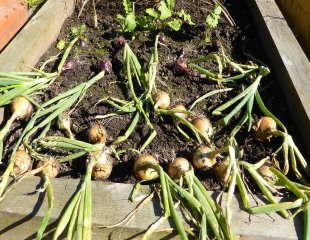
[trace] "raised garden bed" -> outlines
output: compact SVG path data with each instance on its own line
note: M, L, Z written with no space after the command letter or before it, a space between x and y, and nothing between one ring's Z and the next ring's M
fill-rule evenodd
M99 29L92 28L93 20L91 15L82 15L80 22L88 25L85 35L87 40L87 46L79 52L77 66L62 73L58 80L52 84L46 93L46 99L50 98L87 79L97 71L97 61L112 59L113 71L87 93L77 109L71 116L74 120L73 131L77 138L85 141L85 130L92 123L96 121L95 116L109 113L114 109L103 104L94 106L104 94L124 98L128 96L119 83L124 78L120 73L122 65L121 50L117 50L114 45L115 39L122 34L116 30L117 26L114 17L121 7L121 3L98 3L97 8ZM217 83L211 84L201 83L206 80L197 75L187 75L176 73L172 63L180 56L180 51L184 50L185 58L195 58L219 50L219 42L212 42L208 44L200 44L202 36L200 26L192 31L189 27L177 34L170 31L164 32L167 40L159 48L160 69L159 76L161 80L158 84L159 89L170 89L169 93L175 97L173 104L182 103L188 106L199 96L214 89L219 89ZM251 28L252 23L244 22L238 18L234 18L237 23L239 30L229 26L228 22L223 18L222 22L212 37L221 36L226 52L239 62L246 62L250 56L267 61L261 53L259 44L256 38L255 29ZM190 157L196 145L193 140L186 143L169 120L163 122L156 115L152 120L158 135L152 143L146 148L146 152L155 154L164 166L173 160L175 156ZM286 49L281 47L282 42L277 45L269 45L270 52L277 52L273 56L273 62L281 62L282 75L288 78L283 90L296 88L290 91L292 101L299 114L294 120L299 120L308 132L309 128L308 108L305 95L299 93L308 87L299 88L299 82L295 82L294 71L299 71L294 68L286 67L287 61L285 54ZM245 151L244 160L251 162L256 162L262 158L271 154L279 144L277 140L262 144L256 140L252 130L249 135L245 127L241 131L240 144ZM298 136L297 129L286 113L288 109L278 101L281 95L269 97L277 90L276 82L267 82L266 78L261 84L264 99L268 96L267 105L273 107L272 111L283 120L294 136ZM112 203L111 209L125 208L126 213L133 207L123 197L129 195L131 186L112 183L108 183L94 200L94 211L101 208L96 205L97 199L104 198L108 206L111 201L105 197L112 194L118 199L123 199L119 205ZM120 161L115 161L115 167L108 181L126 183L137 182L131 171L133 162L137 154L125 153ZM129 45L142 61L148 61L150 53L149 47L153 45L155 34L146 35L138 33L134 41L127 37ZM55 195L55 206L63 205L74 191L77 180L53 179ZM130 222L124 228L125 233L121 239L131 239L132 235L144 230L155 220L150 208L141 209L142 223ZM104 123L111 141L123 132L129 124L133 115L112 118ZM236 94L224 93L211 98L197 106L195 110L199 114L206 112L213 122L219 117L213 117L206 110L215 108ZM249 228L244 229L242 225L232 224L236 234L255 239L266 238L265 232L260 231L260 222L255 220L251 223ZM277 225L283 220L276 215L275 231L267 237L280 238L296 238L297 233L302 234L300 229L293 230L293 222L284 221L285 226L283 231L277 229ZM14 224L18 217L29 211L34 205L29 203L26 208L22 208L11 215L17 214L12 219L8 219L7 226L2 233L9 237L17 229L30 223L22 220ZM132 136L120 146L125 149L129 147L138 149L144 143L139 140L147 137L143 121L141 121ZM4 212L8 212L11 205L10 197L18 195L28 187L33 188L36 180L29 179L21 183L1 204ZM119 211L116 216L115 210L110 213L103 208L103 217L95 216L94 225L111 224L120 219L125 215ZM196 172L208 190L221 190L223 186L213 177L212 173ZM74 161L72 165L64 164L60 176L78 176L85 171L80 162ZM28 54L34 57L23 64L19 61L12 65L14 69L19 69L21 65L33 65L47 48L45 44L39 41L39 54ZM269 42L274 44L278 41L273 32L267 32L274 27L272 23L265 24L261 22L258 26L261 26ZM264 19L260 14L265 15L264 1L253 1L253 8L258 21ZM192 8L200 6L178 5L193 13L193 20L199 22L205 14L204 10L196 11ZM94 236L101 240L113 231L119 237L122 231L117 228L110 230L95 230ZM75 26L76 14L67 22L58 40L68 37L70 27ZM51 20L39 11L37 16L42 16L44 22L49 23L53 22L55 31L47 39L52 41L56 34L60 24ZM237 13L234 3L227 4L230 14L246 19L249 15L246 10L243 14ZM53 2L49 1L43 6L42 11L52 12L47 10L57 6L65 10L59 1ZM215 143L217 148L221 148L223 141L220 136L229 134L230 129L223 129ZM237 205L232 204L233 213L235 217L241 221L246 218L247 213L234 213ZM61 187L64 182L68 182L69 192L65 199L60 198L63 191ZM56 49L52 47L41 60L43 61L56 53ZM24 227L20 234L21 239L34 232L27 232ZM58 210L53 211L52 220L57 217L62 208L54 207ZM300 81L310 69L302 63L303 72ZM257 121L261 114L258 109L254 109L254 117ZM160 206L155 204L155 215L160 217ZM94 193L101 186L102 182L94 182ZM37 222L44 214L40 211L37 218L32 218L32 222ZM206 66L213 71L217 70L213 63ZM101 11L109 7L110 11L103 16ZM54 128L50 135L62 134ZM273 10L272 14L279 14L277 8L268 7ZM50 63L47 70L51 71L56 66ZM66 1L65 6L73 6L73 1ZM9 56L13 51L8 50L4 56ZM201 5L206 8L206 12L210 11L210 6ZM21 33L31 36L30 30ZM111 189L122 189L113 194ZM34 197L29 197L27 201L35 201ZM20 40L16 39L16 44L23 39L21 34ZM290 32L285 32L287 37L290 38ZM239 44L245 38L247 43ZM158 235L153 235L154 239L159 239ZM298 55L295 59L304 59ZM5 67L1 70L13 70ZM108 219L109 222L103 221L102 218ZM296 52L300 49L296 44ZM290 39L290 45L295 39ZM14 141L14 134L10 141ZM24 57L21 53L20 60Z

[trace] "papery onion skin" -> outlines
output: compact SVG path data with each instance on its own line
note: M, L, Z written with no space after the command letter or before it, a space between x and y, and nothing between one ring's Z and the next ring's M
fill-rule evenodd
M141 180L150 180L154 179L158 177L158 174L156 170L155 171L155 166L157 166L159 164L157 159L151 155L149 154L145 154L140 156L134 162L133 170L137 178Z
M30 118L33 112L33 107L31 103L27 98L20 96L14 98L11 104L11 109L12 113L16 116L16 119L21 120L26 120Z
M161 109L166 109L170 106L170 102L171 102L169 94L163 91L158 91L160 92L156 93L155 98L155 104L154 108L156 109L160 108Z
M45 175L50 178L56 178L58 175L60 171L61 165L58 160L50 156L45 159L41 160L38 162L36 167L39 168L39 167L43 167L42 172Z
M12 157L12 160L14 164L13 168L13 172L15 176L17 176L21 175L29 170L31 166L32 160L31 162L31 157L26 151L24 146L22 145L21 145Z
M189 161L186 159L182 157L178 157L171 162L168 168L168 174L171 178L176 179L178 179L191 169L191 165Z
M217 154L218 153L211 148L207 146L201 146L194 152L193 157L193 164L195 168L201 170L205 171L208 170L214 166L217 162L216 158Z
M88 131L88 138L90 143L99 144L105 144L107 139L107 134L106 129L100 124L96 123L91 125Z
M270 141L273 135L273 132L277 131L277 125L274 119L270 117L264 116L262 117L261 117L257 123L257 127L256 125L255 130L256 139L263 142Z

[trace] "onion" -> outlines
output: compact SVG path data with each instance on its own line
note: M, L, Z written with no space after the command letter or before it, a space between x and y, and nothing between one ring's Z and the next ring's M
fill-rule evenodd
M61 166L58 160L50 156L45 159L43 159L38 162L36 167L38 168L43 167L42 172L45 175L50 178L56 178L60 171L60 166Z
M33 107L31 103L27 98L20 96L14 98L11 104L11 110L15 118L19 120L24 120L29 119L32 114L33 110Z
M195 168L202 170L208 170L214 166L217 162L216 158L217 154L217 152L207 146L201 146L194 152L193 157L193 164Z
M258 167L258 172L261 174L264 179L269 181L274 182L278 179L277 178L270 169L270 167L266 165L262 165L259 169Z
M57 125L58 129L62 131L66 131L67 135L72 139L74 138L73 134L71 130L71 120L70 116L66 113L61 114L58 118L57 123Z
M164 44L166 43L166 37L164 35L160 35L158 39L159 43Z
M227 172L228 168L229 162L228 158L227 158L220 162L213 167L213 171L218 180L223 183L226 183L228 180Z
M91 143L98 144L96 143L105 144L107 137L107 133L104 127L100 124L95 123L97 124L92 124L88 131L88 136L90 144Z
M114 43L116 48L117 47L118 48L124 46L127 41L126 40L123 36L118 37L117 39L115 39Z
M62 71L65 71L70 70L74 68L75 68L76 64L73 60L69 60L65 62L62 68Z
M175 111L174 115L178 117L186 119L187 117L187 113L184 112L187 111L187 110L183 104L178 104L171 110ZM178 112L179 111L181 112Z
M181 54L179 58L177 60L175 64L175 69L176 73L181 74L188 74L189 72L188 66L187 65L183 54Z
M105 150L100 150L102 151L98 151L90 153L90 158L96 162L93 168L92 173L92 177L95 179L103 180L107 179L110 175L112 171L113 167L113 162L111 157L109 153Z
M189 171L191 169L191 165L189 161L187 159L180 157L178 157L169 165L168 170L168 174L171 178L176 179L178 179L185 174L185 172Z
M167 109L169 107L170 103L170 98L169 94L163 91L159 91L155 96L155 104L154 106L155 110L159 108L163 109Z
M155 168L155 166L159 164L157 160L153 156L149 154L144 154L146 155L142 155L137 158L134 163L133 170L137 178L141 180L150 180L154 179L158 177L158 174Z
M105 71L107 73L111 73L112 71L112 65L111 61L99 61L97 65L99 70L101 71Z
M275 132L277 129L277 125L274 119L270 117L264 116L262 117L261 117L257 123L257 127L256 125L255 130L256 139L260 141L269 141L272 136L273 132Z
M201 134L207 139L209 139L213 134L213 130L211 121L208 118L204 117L198 117L193 120L192 123L195 127L197 129L198 129Z
M24 146L22 145L21 145L12 157L12 160L14 164L13 168L13 172L15 176L18 176L28 171L31 165L31 157L26 151Z

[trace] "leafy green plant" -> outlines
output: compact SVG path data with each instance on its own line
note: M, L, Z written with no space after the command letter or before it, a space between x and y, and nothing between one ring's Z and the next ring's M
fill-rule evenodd
M153 18L153 21L155 21L155 25L161 24L161 25L170 27L171 29L175 31L179 31L180 30L183 23L184 22L188 23L190 25L195 25L191 18L191 15L185 12L185 10L183 9L176 13L174 13L174 4L170 4L169 1L161 1L159 6L157 10L153 8L150 8L146 9L146 13Z
M137 25L137 20L134 9L133 4L130 0L123 0L123 7L126 15L124 16L120 14L117 14L117 17L121 22L122 31L127 32L134 32L138 24Z
M214 9L212 11L206 18L206 22L207 28L205 34L205 40L206 42L210 42L211 38L211 30L217 27L220 17L221 17L222 9L220 5L215 5Z
M132 33L138 28L143 29L152 30L158 27L158 26L162 27L167 26L176 31L179 31L183 23L186 22L191 25L195 25L191 18L190 14L186 13L184 9L176 13L174 11L175 1L170 0L162 1L157 9L151 8L146 9L146 16L136 16L134 9L134 4L129 0L123 0L123 7L126 15L124 16L118 13L117 18L120 20L123 33L124 32L128 32Z

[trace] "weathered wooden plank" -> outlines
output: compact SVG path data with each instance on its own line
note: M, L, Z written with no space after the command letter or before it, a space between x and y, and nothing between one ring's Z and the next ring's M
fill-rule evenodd
M279 3L280 8L287 20L287 21L292 28L295 33L301 44L300 44L305 51L309 58L310 58L310 1L308 0L277 0L278 5Z
M253 0L249 2L257 24L256 24L264 49L272 64L272 70L275 74L278 82L286 98L286 102L288 106L293 119L295 122L303 139L304 144L309 156L310 154L310 140L309 142L310 131L310 63L305 55L279 9L274 0Z
M93 207L94 235L94 239L107 239L110 235L112 240L117 239L121 240L128 239L132 236L142 232L162 214L158 200L154 200L139 211L131 221L125 225L111 229L98 229L97 226L102 225L109 225L118 222L136 206L127 200L133 185L128 184L93 182ZM37 229L47 207L46 202L39 198L39 193L35 192L36 187L40 181L38 177L32 177L27 179L10 192L0 205L0 239L28 239L27 237L33 235ZM243 239L297 239L297 232L302 233L302 224L298 221L295 222L282 219L278 214L249 216L246 212L240 210L238 200L234 198L231 205L233 217L232 226L236 234ZM52 182L55 194L54 209L52 215L53 222L57 218L64 206L75 191L79 181L72 179L54 179ZM158 229L170 228L169 222L165 221ZM168 235L163 233L159 234L158 233L153 235L153 239L159 239L164 235ZM221 206L225 205L225 196ZM148 188L142 190L147 194ZM40 206L37 202L41 202L43 206ZM253 200L251 204L256 205Z
M72 14L74 7L74 0L48 0L31 19L21 31L7 47L0 53L0 71L24 71L35 65L53 42L57 39L63 23L66 18Z

